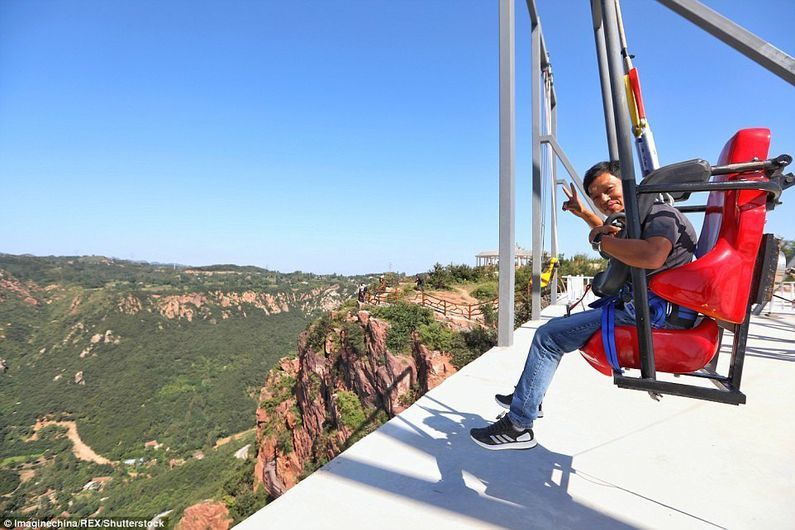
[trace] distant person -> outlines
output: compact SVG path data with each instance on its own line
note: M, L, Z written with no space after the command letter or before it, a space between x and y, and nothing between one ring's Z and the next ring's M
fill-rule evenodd
M384 275L379 276L379 286L378 288L379 292L384 292L386 289L386 281Z
M366 300L367 291L368 289L366 284L364 283L360 283L358 289L357 293L358 295L358 301L363 304Z
M489 450L532 448L537 444L532 427L539 415L541 402L552 380L563 354L581 348L595 332L601 328L602 308L551 319L536 331L523 371L512 395L496 395L498 402L510 411L490 426L472 429L469 434L477 444ZM595 214L583 206L573 188L562 208L584 219L592 228L588 238L593 247L630 266L649 270L653 273L691 262L697 239L695 230L687 218L674 207L662 203L654 204L642 227L641 239L613 237L620 230L613 226L603 224ZM584 187L598 209L607 216L625 210L618 162L601 162L590 168L584 176ZM615 326L635 324L631 303L615 307ZM682 329L692 327L695 317L686 321L672 311L661 327Z
M416 286L418 290L423 291L424 291L424 278L419 274L417 274L415 278Z

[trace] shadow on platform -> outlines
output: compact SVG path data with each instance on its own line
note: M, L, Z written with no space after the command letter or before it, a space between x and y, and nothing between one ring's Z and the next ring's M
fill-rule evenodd
M550 451L540 445L533 449L522 451L486 451L470 440L469 429L488 423L481 416L456 411L426 396L438 405L436 409L420 406L428 415L422 421L423 426L415 425L401 416L381 428L379 432L434 457L441 478L435 482L340 455L325 471L341 477L497 526L519 530L536 527L551 528L603 528L618 529L635 527L576 502L567 492L573 457Z

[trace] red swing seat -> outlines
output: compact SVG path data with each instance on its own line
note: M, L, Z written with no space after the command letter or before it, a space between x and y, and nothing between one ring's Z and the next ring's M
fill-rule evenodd
M689 373L704 368L720 347L720 336L716 319L740 325L746 318L756 262L765 223L767 192L755 190L710 191L704 222L696 251L696 260L688 264L662 272L651 278L649 288L663 299L704 314L703 321L693 329L681 330L652 330L656 371L672 373ZM770 142L770 130L762 128L742 129L728 141L719 158L718 165L722 165L767 159ZM625 368L641 368L636 326L616 326L615 341L619 365ZM608 376L614 372L607 360L602 343L602 332L598 331L588 341L580 352L595 369ZM736 179L768 181L762 172L713 176L711 182L731 181Z

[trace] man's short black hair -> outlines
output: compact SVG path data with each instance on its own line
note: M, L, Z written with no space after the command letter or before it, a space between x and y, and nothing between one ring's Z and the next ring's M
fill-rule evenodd
M594 165L586 171L583 181L583 186L586 194L590 195L589 188L593 181L599 176L605 173L609 173L621 179L619 161L603 161Z

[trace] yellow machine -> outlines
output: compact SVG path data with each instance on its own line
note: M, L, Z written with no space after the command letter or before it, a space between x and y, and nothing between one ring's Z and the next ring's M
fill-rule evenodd
M556 257L552 257L549 262L546 268L542 271L541 276L541 288L543 289L547 287L552 280L554 274L554 270L559 266L559 262ZM532 287L532 277L528 282L528 288Z

